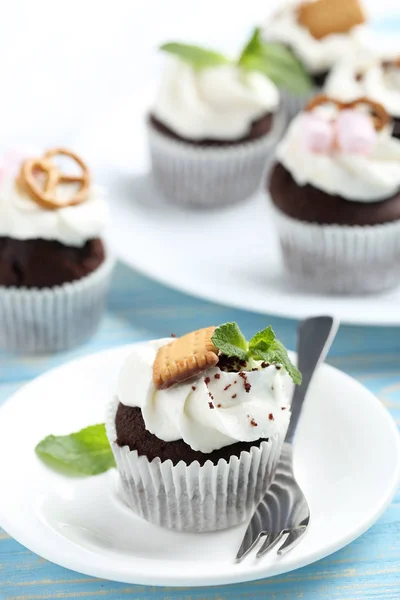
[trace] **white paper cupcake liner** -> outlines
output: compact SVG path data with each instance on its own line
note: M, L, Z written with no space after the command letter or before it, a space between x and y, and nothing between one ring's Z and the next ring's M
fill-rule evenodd
M219 530L234 526L248 519L254 507L259 501L273 478L280 455L290 416L289 410L287 421L280 432L259 447L255 446L248 452L242 452L240 457L232 456L229 462L221 459L216 466L209 460L202 466L196 461L187 466L183 461L174 466L171 460L163 461L157 458L150 462L145 456L139 456L137 451L131 451L128 446L120 447L116 442L115 416L119 400L114 399L107 410L106 425L107 433L115 458L127 504L137 515L154 524L175 530L203 532Z
M296 287L324 293L337 293L354 294L380 292L400 285L400 220L392 223L369 226L353 226L325 225L303 222L289 217L273 206L273 213L279 235L284 265Z
M285 88L279 88L280 96L282 105L285 109L288 119L291 119L298 114L313 97L321 92L322 88L315 86L312 90L304 94L295 94L289 91Z
M283 132L286 124L285 110L280 109L274 116L272 129L268 134L257 140L225 146L198 146L173 139L158 130L148 121L148 135L153 177L159 192L168 201L174 204L187 207L210 208L233 204L250 197L258 190L269 161L273 156L273 151Z
M35 289L0 286L0 347L5 349L22 353L44 353L64 350L80 344L87 339L95 332L103 312L114 263L114 259L108 252L105 261L91 274L76 281L52 288Z

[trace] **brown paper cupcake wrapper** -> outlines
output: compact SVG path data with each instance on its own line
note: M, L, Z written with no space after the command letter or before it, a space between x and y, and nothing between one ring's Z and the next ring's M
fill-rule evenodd
M197 461L187 465L182 461L174 466L171 460L163 461L157 458L150 462L145 456L139 456L137 451L131 451L128 446L120 448L116 442L115 416L119 400L114 399L108 409L106 420L107 433L115 458L127 505L139 516L154 524L176 530L202 532L224 529L238 524L246 520L265 492L274 475L281 451L290 416L288 411L287 422L280 432L268 441L252 448L250 452L242 452L240 457L234 456L228 461L221 459L216 466L209 460L201 467Z
M323 225L299 221L289 217L273 206L273 213L279 236L284 265L293 283L303 289L325 293L354 294L380 292L393 288L400 284L400 221L392 223L369 226L353 226Z
M281 109L275 114L271 131L265 136L253 141L225 146L198 146L173 139L161 133L149 122L148 133L153 178L160 193L167 201L180 206L204 208L219 207L236 203L251 197L259 188L265 171L286 125L285 111Z
M115 259L108 253L105 261L91 274L76 281L52 288L32 289L0 286L0 347L5 349L23 353L44 353L65 350L80 344L90 337L96 330L103 312Z

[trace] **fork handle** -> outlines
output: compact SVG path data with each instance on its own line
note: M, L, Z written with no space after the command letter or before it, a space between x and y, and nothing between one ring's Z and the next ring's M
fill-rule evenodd
M298 352L298 367L302 374L302 382L300 386L296 386L294 391L291 408L291 418L285 442L292 444L300 416L305 397L311 380L315 370L320 363L323 362L334 339L339 326L339 321L331 316L320 316L307 319L301 322L299 326L298 333L297 354Z

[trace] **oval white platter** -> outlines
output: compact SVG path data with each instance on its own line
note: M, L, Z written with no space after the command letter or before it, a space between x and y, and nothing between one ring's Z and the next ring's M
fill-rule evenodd
M286 556L279 557L272 552L260 561L251 556L236 565L234 558L247 524L221 532L206 534L178 533L153 526L133 515L117 496L117 474L114 469L102 475L90 478L70 477L56 473L40 462L34 451L35 445L48 434L68 434L88 425L104 421L105 406L115 392L118 373L132 346L124 346L79 359L51 371L23 387L0 410L0 479L2 486L0 497L0 525L19 542L39 555L62 566L89 575L129 583L156 585L190 586L213 585L247 581L287 572L315 561L343 547L369 528L390 503L399 482L400 468L400 451L399 436L394 422L378 400L358 382L334 368L324 365L317 372L311 386L295 441L295 472L310 505L311 521L309 531L301 543Z

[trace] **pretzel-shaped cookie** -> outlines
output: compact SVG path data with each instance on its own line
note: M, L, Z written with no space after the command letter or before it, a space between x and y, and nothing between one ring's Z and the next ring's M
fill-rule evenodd
M48 151L40 158L26 159L22 164L17 183L25 191L42 207L51 210L79 204L87 200L90 184L90 174L86 165L82 159L73 152L64 148L55 148ZM62 173L58 167L52 160L55 156L65 156L71 158L80 168L82 173L78 175L71 175ZM57 186L64 183L75 183L79 184L79 188L70 198L65 201L59 201L56 194ZM38 172L47 175L43 187L41 187L35 176Z
M373 101L366 97L361 97L351 102L345 102L332 98L325 94L319 94L310 100L305 109L306 111L310 111L319 106L326 104L334 104L339 110L351 109L361 105L365 105L369 108L371 117L376 131L381 131L390 121L390 116L382 105Z

